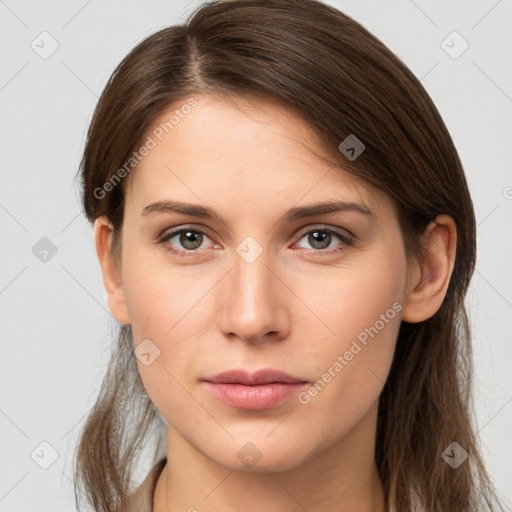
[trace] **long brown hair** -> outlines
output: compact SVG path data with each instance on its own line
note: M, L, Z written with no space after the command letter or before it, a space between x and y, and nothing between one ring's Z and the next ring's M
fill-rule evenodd
M449 214L457 227L457 249L455 265L444 302L432 318L417 324L402 322L390 374L380 396L375 457L389 507L394 505L397 511L459 512L496 510L499 502L483 463L475 430L472 391L472 360L469 326L463 302L475 264L475 218L462 164L442 118L421 83L398 57L357 22L333 8L315 0L235 0L209 2L198 7L185 23L160 30L139 43L117 67L101 95L89 129L80 170L84 213L91 222L106 214L114 228L113 251L118 254L124 207L124 188L111 181L127 161L153 120L172 105L178 105L195 94L258 95L275 98L299 112L325 143L325 159L358 176L387 193L396 204L408 256L418 256L420 235L437 214ZM161 427L161 420L145 391L138 373L129 326L122 326L99 397L84 426L75 456L75 494L79 509L81 492L96 512L117 512L130 491L137 458L152 427ZM355 160L348 159L338 149L339 144L352 133L365 144L365 151ZM452 442L456 441L470 456L455 470L440 455Z

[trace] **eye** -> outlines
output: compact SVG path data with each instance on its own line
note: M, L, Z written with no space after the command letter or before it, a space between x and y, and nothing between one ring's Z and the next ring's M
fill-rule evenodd
M161 243L165 243L168 245L167 250L186 256L186 253L193 253L200 249L204 241L205 237L209 238L206 232L197 228L182 228L166 233L160 240ZM178 243L182 248L175 249L171 246L176 246ZM176 237L176 242L172 243L170 242Z
M323 254L331 254L342 251L345 247L353 244L353 237L331 228L321 227L306 232L302 234L301 239L307 237L306 241L315 251L313 252L319 252ZM334 243L336 238L342 242L337 246L331 245L333 241Z

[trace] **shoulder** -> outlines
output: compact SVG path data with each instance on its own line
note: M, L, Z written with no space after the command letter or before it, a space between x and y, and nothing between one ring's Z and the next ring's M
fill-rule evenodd
M166 462L166 458L163 458L156 463L149 472L145 479L133 493L127 497L121 510L121 512L152 512L154 491L159 477L165 466Z

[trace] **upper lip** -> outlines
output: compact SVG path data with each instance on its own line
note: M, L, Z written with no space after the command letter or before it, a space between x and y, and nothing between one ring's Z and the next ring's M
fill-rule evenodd
M293 384L307 382L302 379L294 377L282 371L273 369L263 369L252 373L242 370L231 370L219 373L209 377L203 378L202 380L213 383L233 384L254 385L260 385L272 383L289 383Z

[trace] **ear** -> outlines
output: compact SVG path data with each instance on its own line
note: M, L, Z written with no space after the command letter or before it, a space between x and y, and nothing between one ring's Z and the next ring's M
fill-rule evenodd
M112 227L107 217L103 216L96 219L94 223L94 235L97 254L101 268L105 288L107 297L107 303L110 311L116 320L122 324L130 324L130 321L121 280L121 273L111 249L112 237Z
M439 309L445 297L455 262L457 236L455 223L450 216L444 214L439 216L427 226L424 234L423 247L423 257L421 262L415 262L409 283L409 292L404 302L402 319L411 323L421 322L433 316Z

